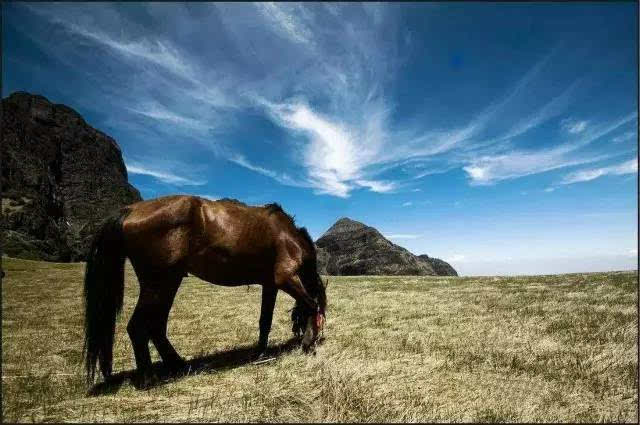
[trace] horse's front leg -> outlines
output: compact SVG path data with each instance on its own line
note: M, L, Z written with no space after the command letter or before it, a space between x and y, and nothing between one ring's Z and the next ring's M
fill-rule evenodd
M275 305L277 293L277 288L273 285L263 284L262 294L261 311L259 322L259 338L256 356L260 358L264 357L268 343L268 338L272 324L273 313Z

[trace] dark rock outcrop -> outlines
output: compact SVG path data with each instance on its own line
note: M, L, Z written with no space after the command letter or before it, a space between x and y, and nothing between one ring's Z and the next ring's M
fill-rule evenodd
M425 254L417 256L419 259L430 264L433 269L437 275L442 276L458 276L458 275L454 268L448 263L440 259L431 257Z
M69 107L50 103L45 97L22 92L17 92L2 100L2 121L1 170L3 229L2 253L14 257L66 262L84 259L91 237L100 221L110 212L128 204L141 200L138 190L128 183L127 173L119 146L112 138L88 125L80 115Z
M421 260L404 248L396 245L385 238L374 228L348 218L341 218L324 234L316 241L319 270L321 274L336 275L435 275L436 273L430 264Z

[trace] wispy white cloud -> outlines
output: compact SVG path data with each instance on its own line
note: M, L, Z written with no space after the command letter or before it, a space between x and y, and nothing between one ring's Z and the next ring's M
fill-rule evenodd
M114 31L109 31L97 25L92 15L102 13L109 9L107 5L103 9L96 5L93 9L85 10L79 7L69 11L64 5L46 5L35 7L31 5L25 4L28 9L53 23L60 25L73 36L80 37L106 48L126 59L133 65L152 73L154 82L160 80L174 91L179 91L181 96L200 101L210 106L225 108L232 108L237 106L236 102L225 91L225 85L228 81L220 76L216 75L216 84L210 84L204 77L212 74L211 69L204 73L201 66L192 58L168 39L158 34L135 38L125 35L122 30L116 35ZM149 67L150 65L168 73L174 81L169 81ZM122 16L116 13L117 20L121 20ZM121 28L127 24L120 23Z
M592 162L603 158L594 158L586 157L573 159L557 155L552 152L512 152L514 153L496 156L485 156L472 161L470 165L464 166L463 170L467 173L470 178L470 184L475 185L490 185L502 180L510 179L544 172L560 168Z
M179 55L176 49L167 43L158 40L150 41L145 40L137 41L126 41L120 42L110 38L106 34L94 31L72 24L68 26L71 31L105 45L126 56L143 59L162 67L170 71L176 75L180 75L188 79L192 78L193 71L188 64Z
M633 174L638 172L638 164L637 159L631 159L631 160L615 165L604 167L577 171L564 176L560 183L564 185L572 184L582 182L590 181L606 175L616 175Z
M510 92L499 101L491 105L461 128L445 131L403 130L395 132L390 129L389 116L390 109L385 99L376 94L376 84L372 81L369 90L356 90L353 98L341 104L356 108L359 116L367 119L352 119L352 113L347 113L341 108L338 114L325 115L317 111L308 103L300 99L289 102L274 103L257 96L256 103L265 108L277 123L297 134L303 135L309 142L303 150L303 164L307 169L309 181L316 191L346 198L352 190L363 187L379 193L388 193L402 185L402 181L382 181L373 177L386 169L393 168L413 158L427 158L450 151L460 145L467 143L514 102L540 73L556 50L555 49L534 66L514 87ZM536 125L557 114L561 104L565 104L572 90L569 90L540 113L536 120ZM445 172L460 166L460 162L453 161L447 165L414 170L410 178L416 179L432 174ZM330 93L338 99L351 92L343 90L339 93ZM366 67L364 63L355 68L358 75ZM525 129L511 131L522 133Z
M485 109L467 125L460 129L444 133L436 144L438 147L433 151L428 154L435 154L447 151L463 142L470 141L493 120L498 117L520 99L532 82L536 80L550 60L559 51L559 46L556 46L545 56L536 63L515 85L508 93L499 100L490 105ZM554 115L557 106L552 102L540 111L539 111L536 118L531 118L525 123L520 123L510 130L505 136L499 137L500 141L518 135L539 124ZM563 101L570 95L570 89L560 96ZM494 141L479 144L483 146L494 143ZM474 147L478 148L478 144L474 143ZM561 103L559 100L555 103Z
M561 127L566 131L571 134L578 134L583 132L587 127L589 121L581 120L577 120L569 118L561 120Z
M466 124L456 128L444 130L433 130L427 131L418 126L408 131L404 130L388 138L395 143L385 151L385 159L391 162L400 158L409 158L422 159L459 151L475 151L472 156L477 156L477 151L518 136L562 113L570 103L577 88L582 80L576 80L560 94L534 113L517 122L514 126L501 135L485 140L479 139L480 135L493 123L510 109L519 104L531 89L531 85L538 79L552 57L559 51L561 47L557 46L541 59L519 80L515 84L508 93L489 105ZM443 167L441 166L415 174L414 178L420 178L432 174L442 173L461 166L461 162L455 159Z
M613 138L612 141L614 143L619 143L624 142L628 140L637 139L637 133L632 131L629 131Z
M184 55L167 40L156 39L126 40L128 39L118 40L111 37L107 34L93 28L91 29L56 18L56 22L63 24L70 32L87 38L99 44L106 46L132 60L154 64L171 73L174 77L178 77L192 84L191 88L181 88L181 94L185 95L217 107L230 107L235 106L235 102L229 100L229 97L216 87L208 84L202 80L195 62Z
M413 202L412 201L409 201L405 202L401 205L404 207L408 207L413 205Z
M128 173L132 174L145 175L150 176L165 183L166 183L178 186L200 186L206 184L206 180L199 180L177 175L170 171L146 166L139 162L126 158L125 163Z
M468 174L472 185L486 185L495 183L502 180L515 178L544 172L561 168L593 162L604 159L606 155L576 155L574 152L636 118L638 114L634 112L609 124L603 125L591 131L586 131L582 138L566 142L555 147L537 151L515 151L501 155L487 156L471 159L468 164L462 168Z
M385 181L367 180L359 179L354 181L358 186L365 187L369 188L371 191L379 193L388 193L393 191L397 188L397 184L393 182Z
M418 171L417 167L413 172L414 173L411 177L411 179L420 179L426 176L437 174L442 174L450 171L455 169L459 169L460 164L452 161L451 163L438 166L434 166L426 167Z
M220 157L286 185L309 188L318 193L346 198L356 189L389 194L411 185L413 180L463 167L471 184L487 184L602 159L602 155L575 155L575 151L637 116L603 127L590 117L582 119L566 118L560 123L569 140L559 146L531 151L511 149L511 141L566 112L582 82L579 78L558 93L552 93L548 100L532 103L532 95L562 47L558 45L542 58L532 61L532 67L503 94L455 127L441 129L426 115L397 121L389 83L395 81L402 63L403 28L386 5L258 3L244 8L220 3L209 7L224 25L214 31L210 21L195 19L191 12L175 7L161 13L185 16L184 30L230 42L223 47L227 55L205 48L196 53L192 44L180 44L180 38L162 32L126 30L129 20L114 8L74 9L61 5L39 8L24 6L65 28L71 43L92 43L142 72L123 76L127 113L155 120L162 131L185 134ZM293 146L290 168L279 170L260 165L238 145L225 145L223 137L211 137L211 131L230 121L229 117L246 111L262 113L284 130L293 143L281 145L283 150ZM494 135L486 133L515 111L512 127L502 128ZM385 174L401 167L402 176ZM155 17L156 5L149 5L150 14ZM249 70L246 63L261 64ZM422 166L405 166L411 162ZM283 54L272 55L274 49Z
M205 122L178 114L157 103L148 103L139 106L138 108L127 108L131 111L149 118L167 122L173 125L181 126L191 130L196 130L201 132L205 132L215 126L209 125Z
M367 188L373 192L384 193L393 191L396 187L396 183L368 178L365 168L375 162L381 146L379 130L368 126L363 129L350 127L345 123L334 121L316 112L305 102L274 104L259 98L258 101L279 124L306 138L307 142L302 152L302 160L307 172L307 181L319 193L325 193L346 198L354 188Z
M303 24L299 18L302 9L295 4L288 3L259 2L254 4L258 9L273 25L276 30L294 42L308 45L312 43L312 32Z
M253 164L243 156L238 154L234 154L226 159L238 165L253 171L271 178L285 185L297 187L310 187L304 182L298 181L285 173L281 173Z
M569 142L557 146L553 151L559 154L568 153L579 149L629 123L637 120L638 114L636 110L614 121L596 126L590 126L591 128L584 131L582 136Z
M88 26L83 15L77 16L73 13L68 13L63 7L47 5L41 7L25 4L26 8L52 22L61 25L71 34L83 37L96 43L109 48L127 57L135 59L142 59L166 69L176 75L189 79L193 78L194 73L189 63L182 58L178 50L166 41L142 39L134 40L119 39L101 30L96 25Z
M328 12L335 16L338 16L340 12L340 8L341 4L340 3L332 2L323 2L322 5L326 8Z
M532 114L519 121L504 135L495 141L501 141L510 139L521 135L564 112L570 104L577 89L582 81L579 78L570 85L559 95L551 100L541 108ZM587 121L583 121L579 124L582 125L580 131L584 130Z

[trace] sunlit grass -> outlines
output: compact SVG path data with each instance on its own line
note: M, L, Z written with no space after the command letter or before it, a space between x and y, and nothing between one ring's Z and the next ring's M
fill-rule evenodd
M243 360L231 361L223 353L250 347L257 341L260 287L225 288L208 284L192 277L184 279L169 320L169 337L187 361L219 354L205 370L182 377L176 377L146 391L136 390L127 378L109 393L88 397L81 363L82 336L82 264L59 264L2 258L7 277L3 281L2 362L2 410L4 421L163 421L275 421L298 422L339 421L411 421L637 422L637 278L635 273L603 273L550 276L461 278L441 277L330 277L328 322L325 341L314 356L304 355L298 350L283 353L274 361L258 365ZM125 327L136 301L138 286L133 270L127 265L125 307L117 327L114 373L133 370L134 359ZM286 294L279 294L270 345L282 344L292 336L288 312L294 302Z

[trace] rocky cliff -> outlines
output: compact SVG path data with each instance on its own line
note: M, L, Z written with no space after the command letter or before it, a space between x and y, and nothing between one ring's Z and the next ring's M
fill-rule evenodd
M392 243L385 238L374 228L348 218L341 218L324 234L316 242L319 268L321 273L332 275L436 275L435 271L429 263L422 261L406 249Z
M458 276L456 270L448 263L440 259L431 257L425 254L417 256L419 259L430 264L434 271L436 275L443 276Z
M128 183L126 170L119 146L112 138L88 125L76 111L64 105L53 104L44 97L23 92L17 92L2 100L1 188L4 235L2 246L2 253L14 257L55 261L77 261L83 259L97 224L111 211L142 199L138 190Z

